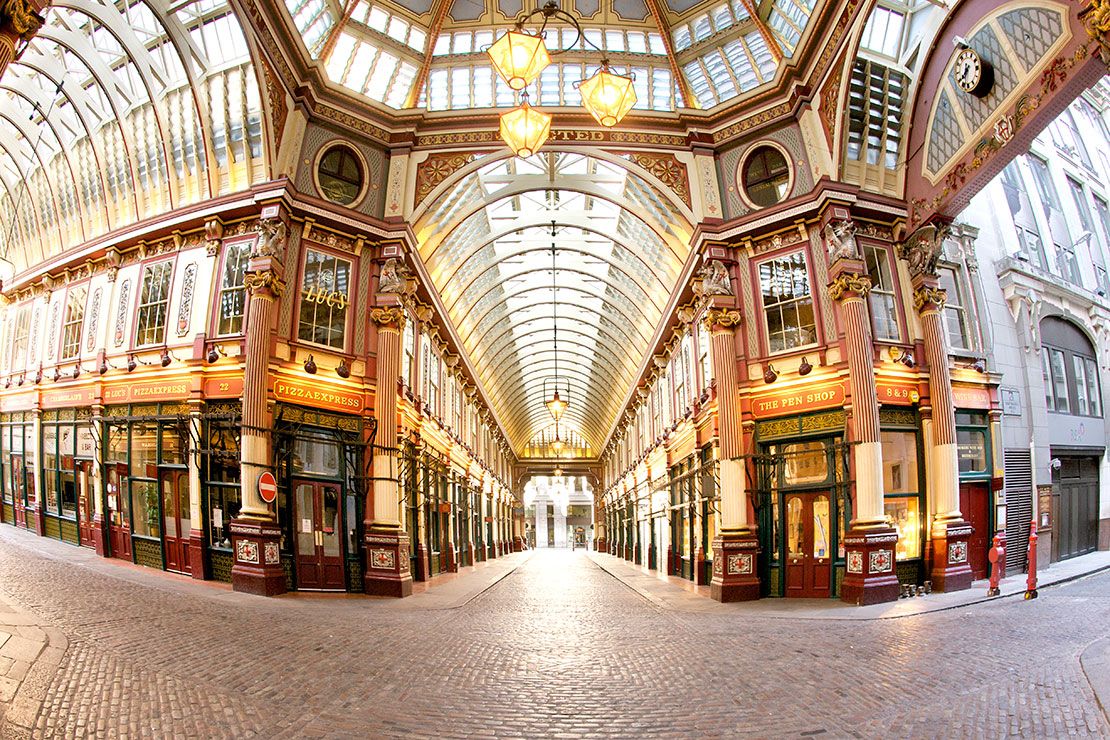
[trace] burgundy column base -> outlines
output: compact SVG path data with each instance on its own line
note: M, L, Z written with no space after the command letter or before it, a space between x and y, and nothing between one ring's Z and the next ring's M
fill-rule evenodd
M755 532L745 532L733 534L722 534L713 539L713 563L710 584L710 597L724 603L759 599L760 587L757 571L759 548L758 540Z
M445 570L448 572L458 572L459 567L458 564L453 543L448 542L446 548L446 565Z
M100 514L94 514L93 523L93 538L95 551L99 557L109 557L109 538L107 530L107 523Z
M667 564L666 573L669 575L676 572L675 554L672 548L668 546L667 551Z
M631 546L625 544L623 555L624 559L631 561L632 559L632 551Z
M604 553L608 551L607 549L608 547L606 540L603 538L599 538L595 544L595 548L598 552L602 552Z
M520 552L524 550L524 542L523 537L515 536L513 541L513 552Z
M231 535L234 560L231 572L233 590L263 596L275 596L286 592L285 574L281 562L279 549L281 532L276 523L237 518L230 521L229 528Z
M416 547L416 554L414 567L415 571L412 575L413 580L422 582L428 580L430 571L430 562L426 546L422 543L418 543Z
M188 549L191 576L195 579L200 580L207 580L210 576L205 549L203 532L199 530L190 530L190 535Z
M699 546L696 551L693 569L693 582L697 585L705 585L704 580L704 570L705 556L704 549Z
M886 526L875 529L854 529L848 532L844 540L847 566L845 576L840 589L841 601L858 605L865 605L897 600L900 593L895 560L896 530Z
M40 508L34 511L34 524L36 533L41 537L45 536L45 512Z
M973 528L967 523L961 520L935 525L931 542L932 566L930 576L933 591L948 592L970 589L973 578L968 561L968 540Z
M475 549L472 543L468 543L467 547L468 555L468 562L470 566L474 566L475 562Z
M395 597L399 598L411 595L413 580L409 568L409 539L407 533L394 529L376 529L372 527L367 532L364 539L366 558L364 573L364 593L371 595Z

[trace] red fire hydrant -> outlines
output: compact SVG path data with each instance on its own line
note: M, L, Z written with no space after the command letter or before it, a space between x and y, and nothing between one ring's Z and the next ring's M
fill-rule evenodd
M1026 600L1037 598L1038 595L1036 586L1037 584L1036 572L1037 554L1037 526L1036 521L1031 521L1027 560L1028 564L1027 589L1025 596Z
M988 559L991 564L991 574L989 582L988 595L992 597L1000 595L999 583L1001 576L1001 570L1005 561L1005 552L1001 542L1002 533L996 533L993 539L993 544L988 553Z

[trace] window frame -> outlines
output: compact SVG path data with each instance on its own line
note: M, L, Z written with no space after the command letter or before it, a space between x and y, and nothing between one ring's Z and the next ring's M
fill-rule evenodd
M245 287L245 278L257 239L253 237L240 240L229 240L222 245L218 266L218 271L214 277L215 283L215 304L212 312L211 327L213 337L232 337L244 335L246 331L246 326L250 300ZM243 312L240 318L240 330L236 332L220 332L223 319L223 296L232 291L243 291ZM232 250L245 246L248 250L243 266L243 284L225 287L224 283L228 268L228 259Z
M867 263L868 251L880 253L887 269L891 284L888 289L881 287L879 282L868 268L868 276L871 281L871 288L868 294L868 306L873 340L879 342L896 344L901 342L904 335L899 296L897 271L891 250L886 245L875 243L861 242L865 266ZM879 336L876 327L875 295L887 297L890 301L891 313L891 320L896 333L895 337Z
M88 281L67 287L63 303L62 329L60 333L58 356L59 363L66 361L75 360L81 357L81 345L84 334L84 320L87 313L89 297L89 283ZM84 290L84 299L81 306L79 318L74 322L71 318L70 311L71 307L70 300L76 290ZM72 354L66 354L67 343L66 338L70 328L75 329L73 346L76 351Z
M819 301L813 290L814 282L808 250L804 248L790 249L769 255L757 262L753 261L751 268L757 293L761 325L762 344L768 357L790 354L820 346L822 339L819 311ZM814 341L776 350L771 350L771 337L767 317L767 308L764 299L760 268L766 263L790 258L800 253L805 266L808 291L807 295L813 309L813 321ZM795 303L800 299L794 298ZM775 305L781 307L781 303Z
M338 354L348 354L352 339L351 324L354 313L354 295L358 281L358 263L354 255L338 250L327 248L314 242L304 244L300 254L298 271L301 289L297 292L297 300L295 308L295 332L293 340L301 344L319 348ZM350 269L344 319L342 344L338 347L301 338L301 313L304 300L304 289L308 257L310 252L317 252L349 263Z
M154 259L141 264L134 300L132 336L132 349L165 346L167 343L168 322L173 294L174 281L176 276L176 260L173 256L165 259ZM169 264L168 282L166 289L161 339L154 342L140 343L141 321L141 312L144 307L158 304L143 304L144 283L149 270Z
M945 329L945 336L948 352L955 354L972 354L976 352L979 346L977 333L974 329L971 306L967 302L967 291L963 288L964 276L962 266L958 264L942 264L937 266L938 276L945 272L951 273L953 280L953 290L946 289L946 296L943 314ZM949 323L950 312L958 312L964 332L964 347L958 347L952 344Z

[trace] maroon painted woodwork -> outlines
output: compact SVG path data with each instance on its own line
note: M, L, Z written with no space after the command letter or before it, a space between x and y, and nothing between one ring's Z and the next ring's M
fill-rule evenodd
M806 494L792 493L785 496L784 503L788 512L795 506L800 510L800 530L796 534L794 547L787 546L784 568L785 596L790 597L824 598L831 594L831 554L828 549L830 534L827 528L829 521L829 494ZM822 533L817 531L819 517L815 517L815 502L823 496L825 505L824 515L826 531ZM789 513L786 527L790 527Z
M960 489L960 509L968 523L972 528L967 547L968 564L971 571L973 580L982 580L988 576L987 554L990 547L991 533L989 523L989 511L990 493L986 482L961 484Z
M728 602L754 600L759 598L760 585L757 573L757 561L760 550L755 532L746 531L719 535L713 542L713 561L710 585L710 597L717 601Z
M364 573L364 592L371 595L398 597L410 596L412 592L412 577L409 571L409 538L407 533L398 531L393 528L379 528L369 527L364 539L366 558Z
M124 462L107 466L107 490L105 514L107 521L109 538L108 554L115 558L132 561L130 524L126 511L124 483L129 470Z
M930 544L932 556L932 567L930 578L935 591L947 592L971 588L972 575L968 555L969 541L972 531L972 526L964 521L953 523L939 523L934 526L932 539Z
M92 462L88 460L76 460L75 465L75 473L77 484L77 502L78 506L77 517L79 542L82 547L96 548L95 528L96 530L92 484Z
M847 534L844 541L846 552L846 573L841 586L840 597L842 601L859 605L865 605L897 600L900 588L896 572L895 549L898 537L894 528L880 527L866 530L853 529Z
M189 506L189 488L187 471L177 470L165 470L159 475L163 507L163 535L166 569L171 571L188 574L191 566L189 551L189 531L183 528L183 520L188 521L190 515Z
M294 545L296 561L296 577L298 589L326 590L345 590L344 558L343 553L343 530L340 519L341 490L337 484L306 481L294 481Z
M281 533L277 525L273 523L247 519L235 518L229 524L233 548L232 585L234 590L262 596L271 596L286 593L285 575L281 563L279 546Z
M192 528L189 532L188 545L188 555L190 566L190 575L197 580L206 580L211 577L206 555L203 531Z
M103 516L99 514L94 514L93 527L94 548L98 556L103 557L109 557L109 539L107 523Z

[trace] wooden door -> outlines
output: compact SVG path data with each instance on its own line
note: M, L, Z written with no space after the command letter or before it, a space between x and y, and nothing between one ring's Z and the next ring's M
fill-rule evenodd
M302 481L294 481L294 493L296 536L295 541L298 588L318 590L345 590L341 514L341 491L337 484Z
M989 508L990 496L987 482L965 483L960 486L960 510L973 529L968 541L968 562L974 580L980 580L989 577L987 555L992 539Z
M191 572L189 556L189 540L191 524L190 515L190 497L187 471L175 470L163 470L159 478L161 487L163 524L162 530L167 570L187 574Z
M13 493L13 504L16 527L28 528L28 521L24 487L25 480L24 461L22 455L14 454L11 457L11 489Z
M1056 516L1054 545L1057 551L1057 557L1062 560L1092 552L1097 549L1098 535L1098 510L1099 488L1098 463L1096 458L1064 457L1061 470L1054 474L1054 482L1060 495Z
M95 547L94 528L94 498L92 483L92 460L76 460L75 465L75 473L77 490L78 522L79 541L81 546L88 547Z
M132 557L130 519L130 496L128 488L128 467L126 463L108 464L106 471L107 486L105 514L108 520L110 556L131 561Z
M785 528L785 575L786 597L817 598L830 596L831 583L831 529L832 515L829 495L823 493L815 494L792 493L784 496Z

